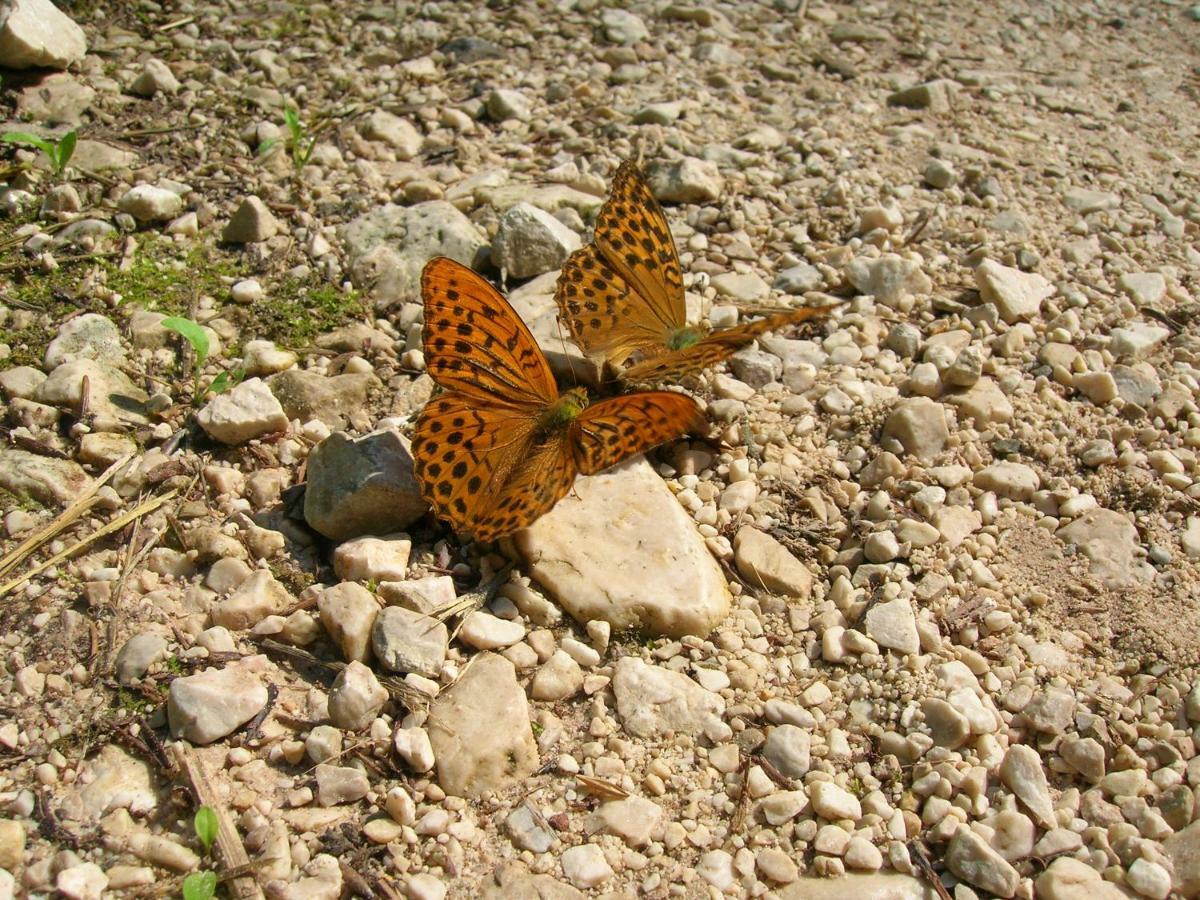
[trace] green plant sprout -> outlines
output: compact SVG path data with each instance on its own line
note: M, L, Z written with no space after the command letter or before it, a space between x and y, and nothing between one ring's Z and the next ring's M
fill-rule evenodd
M0 135L0 142L32 146L43 152L50 163L54 177L61 177L76 148L78 135L76 130L71 130L58 140L46 139L30 133L14 131Z
M189 874L184 880L182 886L183 900L210 900L214 896L218 882L217 873L212 870L201 870ZM194 832L204 848L206 854L210 852L218 834L219 822L215 811L211 806L205 805L198 808L193 819Z
M208 356L210 344L208 336L201 326L190 319L183 317L167 317L162 320L162 326L181 335L192 347L195 358L193 373L193 405L198 406L209 393L221 394L235 386L245 374L239 370L232 373L224 371L204 385L201 373Z
M288 143L294 168L298 174L309 161L318 138L315 133L310 134L300 119L298 112L292 106L284 106L284 122L289 134ZM256 156L263 157L281 142L279 138L265 140L258 148Z

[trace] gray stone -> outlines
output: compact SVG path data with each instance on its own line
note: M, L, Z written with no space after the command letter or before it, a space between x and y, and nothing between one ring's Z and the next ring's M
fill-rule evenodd
M308 479L304 502L304 516L310 526L332 540L341 541L367 534L384 534L404 530L428 510L414 475L408 440L395 430L384 430L355 439L339 433L330 436L311 452L308 464Z
M85 359L95 360L116 365L123 363L126 355L121 343L118 328L108 317L95 313L85 313L69 320L60 327L57 335L47 346L43 360L46 369L53 369L63 364Z
M581 246L580 237L548 213L527 203L519 203L506 211L500 220L498 230L492 246L492 264L502 268L513 278L526 278L561 268L569 255Z
M372 291L379 306L420 299L420 273L428 259L436 256L446 256L471 267L487 243L476 225L448 201L429 201L406 207L388 204L370 211L339 228L338 234L352 260L352 276L356 287Z
M158 93L176 94L182 86L167 64L160 60L151 58L144 63L142 71L129 87L130 92L141 97L151 97Z
M919 109L925 109L935 113L947 112L953 107L958 87L956 83L947 79L938 79L933 81L915 85L890 94L887 99L888 105Z
M435 679L440 672L446 656L449 640L448 630L443 623L430 617L399 606L387 606L376 616L371 634L372 646L376 657L385 668L397 672L412 672Z
M126 685L142 677L152 664L166 655L167 642L161 635L149 632L142 632L128 639L117 654L114 668L119 683Z
M724 181L715 164L700 159L686 157L676 162L660 164L650 168L647 174L647 179L655 197L662 201L685 203L705 203L718 200L724 187Z
M252 243L267 240L279 232L280 225L264 202L256 196L249 196L244 199L222 232L222 241L237 244Z

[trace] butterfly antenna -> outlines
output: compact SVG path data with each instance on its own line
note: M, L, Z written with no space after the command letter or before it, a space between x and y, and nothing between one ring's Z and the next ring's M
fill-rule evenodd
M561 315L556 314L555 321L558 334L563 355L568 363L567 368L569 372L572 383L572 387L579 387L578 381L573 360L567 350L565 337Z

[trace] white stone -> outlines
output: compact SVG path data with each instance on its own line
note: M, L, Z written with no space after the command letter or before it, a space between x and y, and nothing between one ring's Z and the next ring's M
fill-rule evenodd
M148 184L140 184L126 191L118 201L118 209L132 216L140 222L168 221L178 215L182 209L182 199L177 193Z
M918 653L920 646L915 616L910 600L902 596L893 600L877 603L867 611L865 626L867 635L883 647L893 649L905 654Z
M1033 317L1039 310L1043 301L1055 293L1055 287L1038 273L1026 273L1014 268L1007 267L988 259L975 268L975 278L983 301L995 304L1003 320L1010 324Z
M495 650L515 644L525 636L526 628L519 622L505 620L478 610L469 614L464 620L458 634L459 639L470 646L482 650Z
M1042 827L1051 828L1056 825L1053 804L1039 754L1033 748L1020 744L1014 744L1008 750L1001 765L1000 774L1002 781L1022 802Z
M194 675L175 678L170 684L167 707L170 730L173 737L186 739L197 744L207 744L226 736L251 719L266 704L268 697L267 689L256 672L265 662L264 657L246 657L238 663L229 665L222 669L208 669Z
M884 254L877 258L857 257L846 266L846 277L859 292L872 295L883 305L893 308L905 308L913 296L929 293L933 284L916 260L892 254Z
M607 621L613 629L634 629L653 634L671 636L692 635L705 636L727 616L730 602L726 579L688 514L680 505L660 477L642 456L595 475L576 479L574 491L532 525L515 536L518 549L529 562L532 576L577 621L584 624L592 620Z
M564 876L572 885L582 890L586 890L600 886L615 874L606 860L600 847L594 844L581 844L569 848L561 854L560 862Z
M637 658L626 656L615 664L612 686L617 702L617 710L625 730L637 738L648 738L672 732L687 734L704 734L714 740L729 734L729 727L722 720L726 703L720 696L706 690L686 675L648 664Z
M1158 863L1142 858L1138 858L1130 865L1126 875L1126 880L1129 886L1142 896L1158 900L1164 900L1171 893L1172 881L1170 873Z
M863 816L860 802L856 796L833 782L827 781L813 782L809 787L809 795L813 809L820 817L833 821L845 819L857 820Z
M281 405L265 382L256 377L242 382L230 391L214 398L196 415L197 423L214 439L229 445L241 444L262 436L287 431L289 421Z
M87 50L86 35L80 27L49 0L11 0L7 14L0 25L0 66L15 69L38 67L63 69L83 59Z

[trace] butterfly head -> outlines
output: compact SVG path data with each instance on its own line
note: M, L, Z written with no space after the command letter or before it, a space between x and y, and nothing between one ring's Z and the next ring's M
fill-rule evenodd
M541 416L538 423L538 432L543 438L563 431L574 421L587 406L589 402L585 388L576 387L566 391L552 404L548 406Z
M666 336L666 347L673 352L689 348L698 342L704 337L704 333L699 329L693 326L685 326L673 330Z

